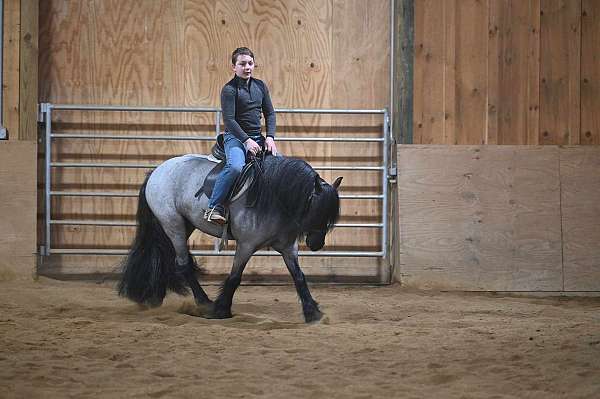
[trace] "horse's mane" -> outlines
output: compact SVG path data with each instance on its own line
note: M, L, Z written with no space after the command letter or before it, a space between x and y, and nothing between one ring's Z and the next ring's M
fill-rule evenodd
M323 181L315 170L307 163L300 159L277 156L268 156L262 161L256 184L251 189L248 198L252 198L256 211L260 214L267 214L273 212L277 212L290 221L290 229L302 234L315 227L315 223L321 222L326 219L327 228L331 228L339 216L339 198L335 189ZM313 196L316 181L322 189L318 196Z

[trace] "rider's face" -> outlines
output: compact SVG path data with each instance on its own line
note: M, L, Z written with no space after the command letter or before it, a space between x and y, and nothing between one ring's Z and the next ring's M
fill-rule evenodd
M237 58L236 64L232 66L234 71L237 76L243 79L249 79L251 76L255 67L254 60L251 56L247 55L238 55Z

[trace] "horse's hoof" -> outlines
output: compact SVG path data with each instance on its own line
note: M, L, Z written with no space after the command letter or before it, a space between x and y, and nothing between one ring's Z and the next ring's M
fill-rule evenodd
M307 324L320 322L319 321L323 318L324 314L321 311L317 310L314 311L308 314L305 314L305 321Z
M225 311L221 311L212 309L213 310L206 313L204 317L208 319L224 319L233 318L232 314L229 310Z

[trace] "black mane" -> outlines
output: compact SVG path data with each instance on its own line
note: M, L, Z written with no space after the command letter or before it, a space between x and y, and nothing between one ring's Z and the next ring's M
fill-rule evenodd
M300 159L277 156L267 156L262 163L258 181L252 188L247 198L253 198L254 206L258 213L263 214L278 212L285 218L290 220L290 229L302 234L312 229L324 227L330 229L339 217L339 198L336 191L331 185L327 184L309 164ZM315 190L315 184L319 184L320 190Z

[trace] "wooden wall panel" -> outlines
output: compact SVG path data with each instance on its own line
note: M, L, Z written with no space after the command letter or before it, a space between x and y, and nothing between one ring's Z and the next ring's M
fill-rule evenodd
M396 277L405 285L429 289L590 292L600 291L600 207L598 203L600 196L600 148L587 146L420 146L399 146L400 173L398 189L400 198L401 260Z
M399 146L398 190L400 211L401 251L397 277L407 286L434 289L515 291L558 291L562 289L560 206L558 147L480 146L415 146Z
M389 103L389 1L286 0L275 2L180 1L98 0L83 2L48 0L40 3L40 102L130 105L170 105L218 107L221 87L231 78L230 55L234 47L247 46L255 50L257 65L254 76L267 81L276 108L384 108ZM210 114L85 113L56 111L56 131L162 135L214 135L214 116ZM54 161L157 163L174 155L191 152L208 153L210 143L173 143L161 141L114 141L62 139L52 147ZM382 117L278 114L278 136L381 136ZM290 143L279 141L278 148L285 154L304 158L314 165L346 165L351 162L369 166L380 164L383 155L379 144ZM72 190L80 187L92 191L136 191L144 176L144 170L118 169L54 169L53 186L55 190ZM131 199L83 198L64 198L53 200L53 218L71 218L131 220L137 203ZM64 226L55 228L53 239L63 247L128 246L132 228L116 228L112 236L106 227ZM380 174L351 171L340 173L325 171L320 174L329 181L343 174L342 194L378 194L382 191ZM331 248L369 250L380 244L380 233L372 228L359 231L339 229L327 240ZM372 222L381 212L380 205L369 201L342 200L342 222ZM194 238L191 242L199 247L212 246L210 239ZM379 261L364 260L367 268L379 267Z
M334 0L333 4L332 55L332 70L331 103L334 108L345 108L354 109L359 108L380 109L386 107L389 101L389 90L390 62L381 62L384 58L389 61L390 53L389 17L390 7L389 1L383 0L368 2L357 0L350 1ZM354 118L359 126L365 126L373 128L373 119L375 126L381 125L381 117L368 118L356 116Z
M390 60L389 24L390 1L380 0L368 2L357 0L348 1L334 0L332 14L331 104L334 108L351 109L381 109L389 105L389 62L380 62L375 60ZM329 159L322 159L326 163L373 165L380 164L383 157L381 143L348 143L344 145L333 143L325 153ZM346 115L331 117L333 132L339 136L352 137L383 137L383 115ZM382 194L381 173L337 171L333 173L322 173L329 182L339 175L345 177L340 189L342 194ZM358 223L365 223L367 219L376 224L375 219L381 220L383 201L361 201L349 199L342 199L341 206L343 220L354 220ZM364 248L381 248L380 239L381 234L379 229L357 229L332 236L332 240L336 247L347 247L350 242L345 235L351 235L355 241L364 243ZM362 79L366 76L379 77L375 79Z
M20 12L21 0L3 2L4 9L3 34L3 67L1 80L3 85L2 118L2 124L7 130L10 137L18 137L19 127L19 88L20 80L19 76L20 66Z
M36 172L36 162L37 146L36 142L8 140L10 141L0 141L0 275L0 281L20 276L31 278L34 271L36 244Z
M568 291L600 291L600 173L600 148L583 146L561 148L560 154L562 217L564 264L564 289Z
M444 11L447 4L453 1L444 2L443 8L426 0L416 0L415 5L415 46L414 91L419 94L414 96L414 106L413 139L415 143L429 144L440 143L440 139L436 134L444 132L444 98L441 94L444 89L444 70L445 66L444 41L445 33L444 28Z
M597 56L598 2L590 0L580 1L556 0L449 0L441 2L434 0L420 0L415 2L414 115L414 144L505 144L509 145L562 144L599 144L595 133L598 129L597 112L598 87L596 83L600 62ZM442 53L444 68L439 68Z
M487 68L488 0L462 0L456 2L455 14L455 48L454 52L455 75L454 108L456 112L455 123L454 144L482 144L485 142L486 126Z
M488 121L487 144L538 144L538 140L539 76L538 67L539 47L539 21L539 4L539 0L515 2L490 1L490 19L488 57L489 92L488 97Z
M488 1L460 1L452 0L441 2L423 0L415 3L415 18L414 117L413 126L415 143L428 144L455 144L484 143L486 130L487 60Z
M37 141L38 135L37 126L38 104L37 100L38 84L38 8L38 0L21 0L20 30L19 85L19 140Z
M415 90L414 80L415 74L414 66L415 50L415 7L414 0L392 1L394 7L393 14L394 21L393 32L393 49L394 57L393 64L392 105L392 130L393 136L397 143L413 143L414 98L413 94Z
M564 0L542 0L541 5L541 13L540 93L540 144L579 144L580 97L579 86L581 54L580 44L581 40L580 31L581 2Z
M581 133L580 144L600 145L600 100L600 39L600 2L596 0L582 0L582 45L581 74Z
M540 13L540 0L531 0L529 4L529 10L531 18L530 23L530 30L528 50L528 80L527 95L528 99L527 104L528 108L527 133L527 144L540 144L539 136L540 112L540 52L540 32L541 28Z
M444 30L445 37L444 54L444 59L443 94L437 93L432 93L433 95L442 99L443 103L443 126L442 140L436 143L451 144L456 144L456 128L459 117L457 108L456 93L457 66L455 62L456 58L456 22L457 14L456 10L457 4L457 0L452 0L443 3L444 19L441 26Z

